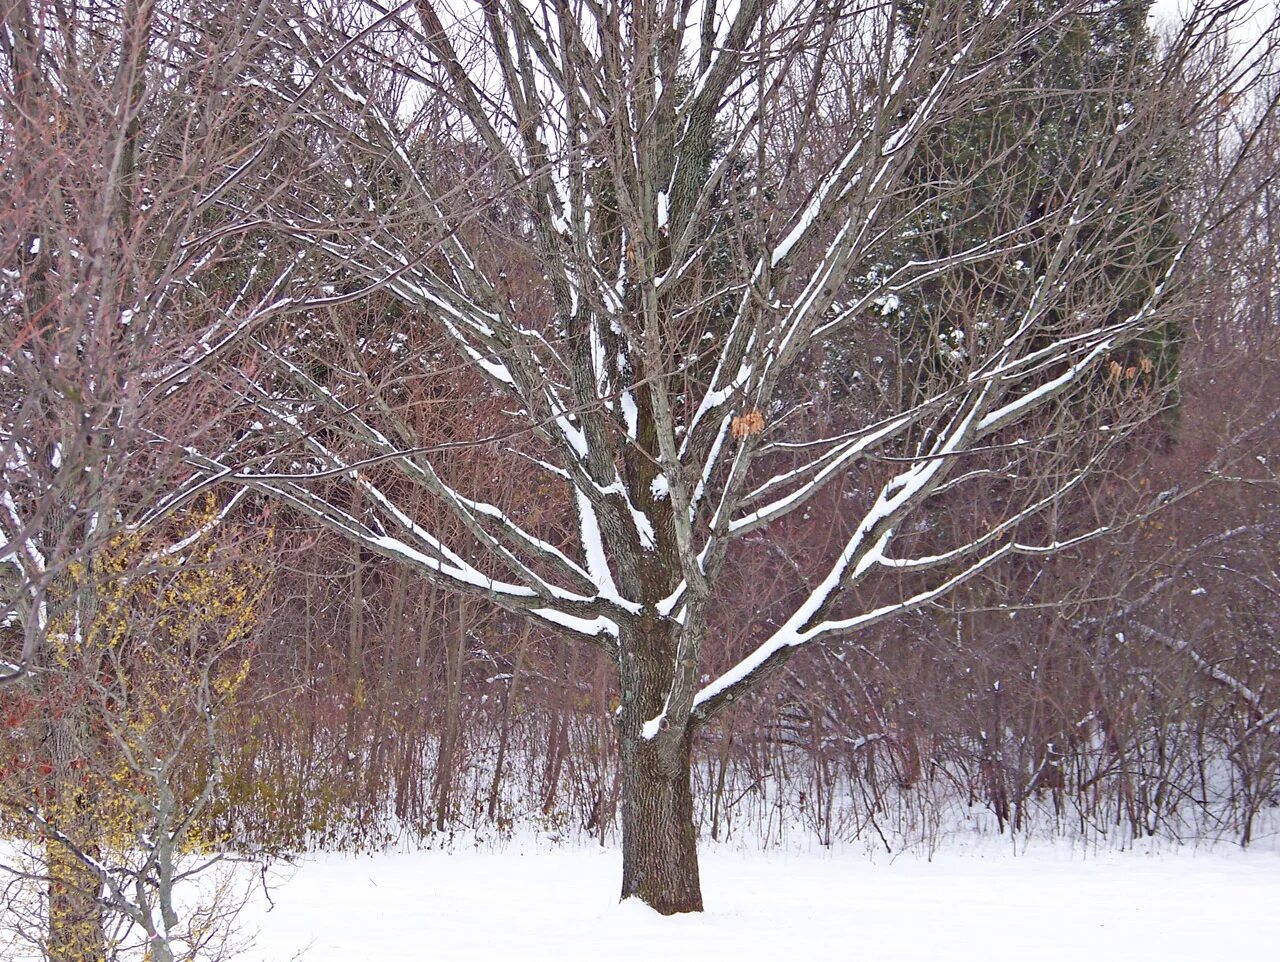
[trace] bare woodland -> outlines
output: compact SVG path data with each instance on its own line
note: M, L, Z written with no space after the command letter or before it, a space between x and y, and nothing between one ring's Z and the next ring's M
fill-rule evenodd
M226 904L182 911L173 890L215 860L538 830L619 842L623 892L666 914L700 910L699 836L933 845L960 822L1010 833L1251 840L1273 828L1280 791L1277 300L1278 23L1249 4L1206 0L1167 24L1129 0L840 2L503 0L318 5L241 0L3 1L0 394L0 826L27 854L8 863L14 925L52 960L211 957L232 926Z

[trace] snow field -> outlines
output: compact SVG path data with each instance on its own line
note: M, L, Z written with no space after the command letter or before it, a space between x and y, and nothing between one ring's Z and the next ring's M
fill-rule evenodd
M361 960L517 960L571 962L854 959L946 962L1006 960L1269 962L1280 957L1280 852L1217 849L1085 853L1066 844L1045 843L1015 855L1008 846L993 842L927 859L914 855L868 857L864 852L759 853L706 845L702 854L705 914L662 919L637 902L617 903L622 858L616 850L571 847L548 850L518 845L506 851L428 851L367 856L314 855L286 872L271 891L274 909L258 896L241 921L259 936L245 959L284 962L302 953L303 962L357 962Z

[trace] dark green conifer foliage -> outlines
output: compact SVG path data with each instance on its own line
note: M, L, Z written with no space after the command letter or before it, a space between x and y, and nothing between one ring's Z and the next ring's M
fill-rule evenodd
M982 239L1006 234L1032 242L1002 258L951 271L907 296L890 298L881 307L905 362L901 365L904 394L920 397L965 372L967 358L1013 321L1011 310L1025 302L1058 238L1053 225L1062 221L1077 184L1097 160L1095 147L1126 122L1161 68L1147 20L1151 0L1102 0L1088 16L1073 16L1046 28L1036 44L1005 66L1003 78L977 108L936 130L921 146L903 203L919 207L919 216L885 253L886 263L947 257L976 245ZM1160 157L1143 157L1137 186L1126 186L1126 210L1116 222L1125 241L1117 246L1100 282L1110 287L1114 321L1142 304L1168 266L1178 243L1173 196L1183 161L1178 143L1159 143ZM1177 322L1166 322L1140 338L1113 357L1122 381L1142 382L1142 389L1164 393L1172 411L1183 332ZM908 0L903 6L903 30L909 37L921 31L934 5L928 0ZM1050 21L1056 4L1049 0L1030 0L1023 4L1022 27ZM1117 380L1111 363L1102 366L1099 379ZM1047 339L1059 325L1052 319L1044 326ZM1132 171L1116 170L1117 187ZM1083 237L1081 243L1105 243L1107 238Z

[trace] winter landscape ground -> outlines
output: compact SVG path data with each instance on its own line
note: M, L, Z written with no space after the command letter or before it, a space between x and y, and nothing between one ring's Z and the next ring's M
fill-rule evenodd
M273 909L259 898L246 913L247 928L259 930L247 959L282 962L300 953L307 962L344 962L355 959L451 959L602 960L766 959L989 960L1271 960L1280 946L1280 851L1223 847L1102 852L1046 842L1015 853L1006 840L953 845L931 859L911 853L894 858L858 851L748 852L726 846L708 848L702 859L707 911L699 916L664 919L635 901L617 901L618 852L604 848L515 846L503 851L430 851L358 857L310 857L272 890Z

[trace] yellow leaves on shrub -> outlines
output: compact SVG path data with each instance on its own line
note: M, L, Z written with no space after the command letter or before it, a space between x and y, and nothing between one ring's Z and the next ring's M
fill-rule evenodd
M88 738L76 770L80 794L93 799L102 844L114 847L136 844L136 834L147 825L149 805L162 780L181 794L183 785L199 787L210 763L206 725L240 692L252 667L247 642L254 629L267 572L249 561L223 562L215 537L199 537L181 551L165 550L215 526L220 507L211 494L156 539L131 532L113 539L89 564L75 567L59 587L64 609L50 624L49 643L54 662L63 669L60 693L49 679L47 711L82 711ZM185 845L204 848L214 841L200 824L189 829ZM42 807L51 812L52 798L44 798Z

